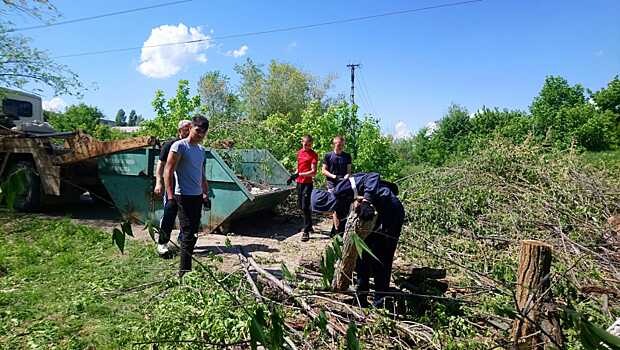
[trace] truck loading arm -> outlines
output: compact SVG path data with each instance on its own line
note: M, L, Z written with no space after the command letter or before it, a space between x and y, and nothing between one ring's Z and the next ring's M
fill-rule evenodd
M148 136L109 141L99 141L87 134L79 132L72 137L65 140L65 148L71 150L71 152L56 156L53 161L56 164L68 164L82 161L88 159L119 152L155 145L156 138Z

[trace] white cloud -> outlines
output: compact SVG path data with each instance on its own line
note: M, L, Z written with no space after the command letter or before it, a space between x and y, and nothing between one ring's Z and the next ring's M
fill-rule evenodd
M47 111L57 112L61 112L67 105L65 101L62 98L58 97L54 97L50 100L43 100L42 105L43 109Z
M603 50L599 50L594 53L596 55L594 56L600 57L604 55L604 51Z
M231 56L237 58L246 55L248 50L248 46L246 45L244 45L239 48L240 49L227 51L225 55L227 56Z
M182 69L188 63L194 62L207 63L207 56L203 53L212 46L211 39L211 35L205 35L200 27L188 27L181 23L177 26L171 25L163 25L152 29L150 36L144 43L141 52L141 62L138 67L137 70L144 75L153 78L166 78L174 75ZM187 42L185 41L199 41L192 43L186 44L155 46L170 43Z
M296 41L292 41L287 47L287 48L289 51L297 47L298 45Z
M407 138L411 136L411 131L408 127L406 123L402 121L400 121L395 124L395 128L394 137L396 139L402 139Z
M438 128L438 124L434 121L431 121L425 125L426 130L427 128L425 135L426 137L430 137L437 129Z

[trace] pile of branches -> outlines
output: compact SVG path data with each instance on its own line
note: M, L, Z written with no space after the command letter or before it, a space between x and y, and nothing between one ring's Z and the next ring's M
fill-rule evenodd
M428 169L401 180L402 198L407 210L408 223L401 239L400 256L407 261L426 266L446 267L453 277L452 290L479 288L487 290L509 290L515 286L520 241L528 239L541 240L553 246L552 288L558 303L581 309L599 324L608 325L620 314L620 228L615 222L620 219L620 180L619 175L588 165L575 150L553 151L527 141L518 146L503 140L495 140L468 159L454 162L445 167ZM492 293L482 293L474 298L483 304L482 309L497 312L497 305L508 300Z

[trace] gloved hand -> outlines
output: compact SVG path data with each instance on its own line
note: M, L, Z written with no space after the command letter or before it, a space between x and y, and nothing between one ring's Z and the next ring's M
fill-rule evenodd
M289 185L299 177L298 173L293 173L295 174L291 174L286 183L288 184L286 185Z
M356 212L361 220L369 220L373 218L375 214L375 210L371 203L367 201L362 201L362 203L356 207Z
M338 183L344 180L345 178L342 176L338 175L334 180Z
M211 201L209 197L203 197L203 208L208 211L211 210Z

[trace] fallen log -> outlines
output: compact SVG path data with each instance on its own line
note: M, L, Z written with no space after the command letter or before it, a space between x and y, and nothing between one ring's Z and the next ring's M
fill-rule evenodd
M354 209L355 201L351 206L351 208L344 231L342 255L337 263L332 283L332 289L336 291L346 291L352 282L352 275L355 268L358 255L358 252L352 237L355 233L363 240L371 233L375 225L377 217L376 213L371 220L365 221L360 219Z

